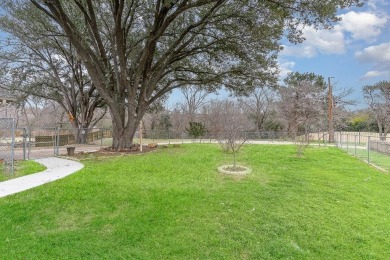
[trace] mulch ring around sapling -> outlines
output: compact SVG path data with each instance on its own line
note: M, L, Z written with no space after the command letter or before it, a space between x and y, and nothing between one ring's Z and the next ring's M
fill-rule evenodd
M156 148L152 148L147 145L143 145L142 148L142 153L140 150L140 145L138 144L133 144L130 148L115 150L117 149L113 149L110 147L106 147L99 150L98 153L107 154L136 154L147 153L156 150Z
M92 152L77 152L70 158L77 159L87 159L91 157L95 157L93 158L100 157L98 158L107 157L113 157L127 155L135 155L148 153L157 150L157 148L152 148L145 145L142 146L142 153L140 150L140 145L138 144L134 144L131 148L115 150L110 147L105 147L100 149L100 150Z
M251 173L251 169L245 166L239 165L233 166L235 165L224 165L219 167L218 168L218 172L229 175L245 175Z

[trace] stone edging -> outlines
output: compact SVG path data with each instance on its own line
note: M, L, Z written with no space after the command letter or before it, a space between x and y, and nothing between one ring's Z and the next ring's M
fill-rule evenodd
M238 171L230 171L225 169L225 168L230 167L234 167L234 165L223 165L217 168L219 172L224 174L233 175L245 175L251 173L252 170L250 168L240 165L235 165L237 166L245 169L246 170Z

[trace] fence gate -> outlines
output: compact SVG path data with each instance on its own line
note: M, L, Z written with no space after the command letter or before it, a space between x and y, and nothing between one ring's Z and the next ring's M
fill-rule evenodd
M26 129L24 130L26 138L27 143L24 149L24 154L26 154L23 159L28 159L49 157L54 155L58 155L58 138L59 132L58 128L50 127L42 127L44 128Z
M15 133L14 118L0 118L0 164L1 162L0 168L2 168L3 173L13 175L14 165L14 155L15 137Z

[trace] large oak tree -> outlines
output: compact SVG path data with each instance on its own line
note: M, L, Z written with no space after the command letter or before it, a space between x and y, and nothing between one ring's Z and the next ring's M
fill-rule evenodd
M280 40L285 34L291 42L301 42L301 24L328 28L338 19L336 15L337 9L360 4L361 0L339 0L325 1L303 0L165 0L66 0L30 0L30 2L47 15L69 39L85 66L99 93L110 109L113 125L113 149L131 147L134 134L139 122L149 106L175 88L190 85L202 86L212 90L223 87L240 93L256 85L271 84L275 82L277 52L280 50ZM28 1L19 0L20 4L25 5Z

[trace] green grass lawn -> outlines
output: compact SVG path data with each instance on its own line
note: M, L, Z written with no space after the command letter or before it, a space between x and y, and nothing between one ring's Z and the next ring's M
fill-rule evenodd
M390 252L390 176L379 171L335 148L325 147L308 147L303 158L296 158L294 146L247 145L239 153L239 161L253 169L251 174L242 178L220 175L216 170L217 166L230 162L230 156L222 153L218 146L206 144L191 144L141 155L122 156L110 159L88 156L84 161L86 168L66 178L11 196L0 199L0 256L4 259L86 259L276 259L388 259Z
M14 173L12 174L8 171L4 171L3 168L4 167L0 167L0 182L19 177L42 171L43 171L47 168L46 167L34 161L15 161L14 164Z
M372 150L368 153L368 151L365 147L365 149L358 148L356 149L352 146L347 149L344 146L343 149L345 150L349 153L364 161L368 162L380 168L384 171L388 173L390 173L390 156L382 153L377 152Z

